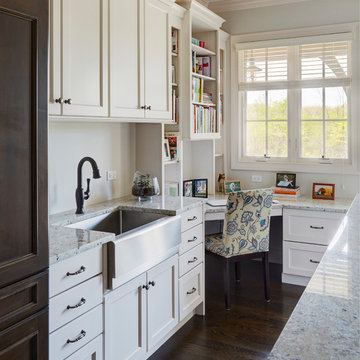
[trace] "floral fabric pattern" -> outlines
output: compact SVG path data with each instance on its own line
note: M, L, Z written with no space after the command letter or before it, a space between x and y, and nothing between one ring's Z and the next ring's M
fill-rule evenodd
M273 196L273 189L261 189L257 190L242 191L235 193L230 193L227 202L225 213L224 227L223 234L217 234L206 237L205 245L207 250L224 257L229 257L252 253L269 251L270 214Z

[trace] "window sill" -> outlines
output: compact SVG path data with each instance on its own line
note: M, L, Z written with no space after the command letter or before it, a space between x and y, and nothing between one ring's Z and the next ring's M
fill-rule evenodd
M300 162L295 163L293 162L283 162L274 160L260 161L245 159L240 160L231 162L231 170L246 170L263 171L284 172L289 171L299 173L339 174L359 175L359 173L354 165L348 162L344 164L337 162L331 164L316 162L307 163L305 162L300 163Z

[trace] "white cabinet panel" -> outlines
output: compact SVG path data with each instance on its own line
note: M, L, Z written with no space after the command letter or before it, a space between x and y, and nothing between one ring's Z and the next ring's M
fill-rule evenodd
M108 116L108 41L107 0L52 0L52 17L51 21L52 31L51 39L50 76L50 114L59 114L73 116ZM62 99L62 105L55 103L55 99Z
M296 241L300 242L317 244L322 245L328 245L337 231L344 216L342 213L328 212L312 211L288 209L284 209L283 214L283 236L284 240Z
M146 290L142 288L146 283L146 274L143 274L106 295L105 296L105 358L108 360L116 360L120 359L124 360L137 359L146 352Z
M158 0L147 0L145 3L145 30L144 28L145 37L145 105L151 106L151 110L147 110L145 114L146 118L161 119L172 119L170 100L171 96L170 77L171 71L170 37L169 8L165 4Z
M100 335L82 348L76 352L68 358L65 360L103 360L103 337L104 336Z
M194 208L182 214L181 227L181 231L183 232L201 223L202 221L203 216L203 212L202 205L198 207Z
M143 48L144 38L143 34L144 30L144 0L110 0L109 16L110 16L110 89L110 116L115 117L128 117L143 118L145 110L140 107L144 105L143 81L144 83L144 53Z
M165 261L148 271L147 277L149 288L147 292L148 306L148 351L164 336L177 325L178 321L178 256L176 255Z
M182 240L179 249L179 254L181 255L203 242L203 226L204 225L200 224L182 233L181 236Z
M204 253L203 244L201 243L195 247L179 257L179 275L180 277L198 265L203 261L203 257Z
M316 245L284 241L283 244L283 271L285 274L289 274L301 276L311 277L315 271L322 257L325 252L327 247L322 245Z

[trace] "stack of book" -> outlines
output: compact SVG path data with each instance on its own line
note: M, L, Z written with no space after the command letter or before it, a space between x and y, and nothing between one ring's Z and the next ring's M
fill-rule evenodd
M203 106L193 105L194 128L194 133L215 133L219 130L217 128L216 113L216 109L213 107L209 107Z
M274 196L275 198L288 199L297 199L300 195L300 187L298 186L295 188L276 187L275 186L274 192Z
M196 102L201 103L203 99L203 92L204 84L204 80L199 78L193 77L192 82L192 98L193 102Z
M169 145L170 155L171 160L177 160L178 158L178 140L180 135L179 132L165 132L165 137L168 141Z
M212 98L212 94L210 93L205 93L205 91L202 95L202 102L205 104L213 104Z

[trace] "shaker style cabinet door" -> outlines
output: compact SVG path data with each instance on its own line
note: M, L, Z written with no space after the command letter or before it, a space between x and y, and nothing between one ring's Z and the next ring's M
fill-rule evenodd
M110 117L144 118L144 94L143 90L144 82L143 48L144 38L144 0L109 0L110 35Z
M145 4L145 49L144 53L145 59L145 103L148 109L145 114L145 117L151 119L167 119L171 120L171 77L171 54L170 50L171 44L169 16L169 9L165 4L158 0L147 0Z
M108 116L108 4L108 0L51 0L51 32L50 36L51 44L50 62L49 107L50 115L85 116Z
M47 188L47 70L48 4L41 0L0 0L0 170L0 288L37 273L48 267L48 231ZM0 313L7 313L6 307L2 307Z

